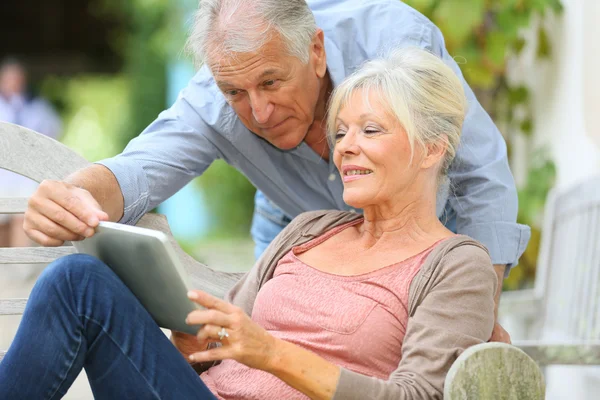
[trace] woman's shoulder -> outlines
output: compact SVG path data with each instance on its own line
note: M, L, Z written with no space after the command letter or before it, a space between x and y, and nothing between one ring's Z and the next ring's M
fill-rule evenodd
M295 217L287 227L296 231L300 230L303 236L317 236L336 226L362 218L361 214L354 213L346 211L334 210L319 210L315 211L310 211L302 213Z
M464 235L455 235L440 242L430 253L422 267L423 274L438 279L446 279L467 273L482 276L491 276L495 274L489 252L485 246L471 237Z

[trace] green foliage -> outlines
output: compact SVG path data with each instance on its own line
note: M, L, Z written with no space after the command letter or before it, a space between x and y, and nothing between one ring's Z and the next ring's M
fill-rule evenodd
M254 186L238 171L224 162L219 160L212 165L196 182L202 187L206 204L211 211L211 215L215 220L215 231L210 235L225 236L248 236L254 205L253 198L255 191Z
M520 289L529 285L534 281L538 254L540 249L541 239L541 231L540 227L547 196L550 190L554 186L556 175L556 168L553 162L549 160L545 150L539 150L533 154L531 167L528 173L526 185L518 191L519 199L519 208L518 221L531 227L531 238L527 248L519 261L519 268L512 269L511 273L504 283L504 288L508 290Z
M119 136L122 149L129 141L141 133L144 128L150 124L165 107L167 82L166 77L166 69L171 42L169 32L172 21L169 17L175 14L173 5L167 0L132 0L128 1L114 0L97 0L94 11L100 14L107 15L122 21L121 28L113 32L113 45L117 51L121 53L124 61L123 72L130 82L129 105L130 117L127 125L123 126Z
M127 125L130 114L128 96L130 84L123 76L112 77L106 76L83 76L76 78L50 78L44 81L41 90L43 96L63 105L62 115L63 121L63 132L61 141L90 161L95 161L116 155L121 149L121 143L117 134Z

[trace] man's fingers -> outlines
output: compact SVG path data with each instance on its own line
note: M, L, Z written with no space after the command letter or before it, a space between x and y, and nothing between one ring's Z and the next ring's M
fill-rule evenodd
M61 240L51 238L43 233L37 230L28 230L26 233L29 238L35 242L47 247L57 247L63 245L65 241L59 241Z
M74 232L56 223L42 214L38 214L35 219L25 222L23 227L39 231L50 238L64 242L65 241L74 241L81 240L83 236L76 232ZM86 229L92 230L92 235L93 233L92 228L86 227ZM91 236L91 234L86 234L86 236Z
M94 229L83 222L70 212L59 205L48 199L40 198L31 201L35 203L35 207L39 214L52 223L51 225L46 222L46 228L54 230L56 225L71 233L85 237L91 237L94 233ZM59 239L68 240L76 240L60 237L54 235L53 231L42 230L51 236ZM41 227L44 222L39 216L33 223Z
M108 215L102 211L99 205L89 192L63 182L51 181L47 183L45 181L40 184L40 189L45 196L44 196L69 212L82 222L93 228L97 226L99 221L108 219Z

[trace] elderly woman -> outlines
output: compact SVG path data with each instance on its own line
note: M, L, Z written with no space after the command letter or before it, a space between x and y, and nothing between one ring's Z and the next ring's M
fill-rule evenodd
M327 122L334 148L333 159L344 181L344 200L353 207L365 210L363 215L334 211L311 212L297 217L275 240L252 270L235 286L224 301L199 291L189 292L189 298L207 308L190 313L188 324L203 324L196 337L174 332L172 345L143 308L106 265L88 256L77 255L64 258L50 266L36 284L14 343L0 367L0 398L60 398L84 366L95 395L100 398L291 399L395 399L442 398L444 375L458 355L469 346L489 340L494 322L494 295L497 279L485 248L468 237L453 234L440 223L435 212L436 191L457 148L467 103L459 79L440 59L419 49L404 49L382 60L371 61L334 90ZM198 378L197 368L208 367Z

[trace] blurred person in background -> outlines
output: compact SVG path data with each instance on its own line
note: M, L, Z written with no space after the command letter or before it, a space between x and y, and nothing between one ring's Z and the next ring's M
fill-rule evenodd
M20 61L14 58L6 58L0 65L0 121L7 122L20 125L56 139L61 129L60 119L48 102L41 98L33 95L29 92L27 74L25 67ZM0 247L23 247L31 244L23 229L23 215L0 215ZM0 169L0 197L28 197L33 194L37 186L36 182L14 173Z

